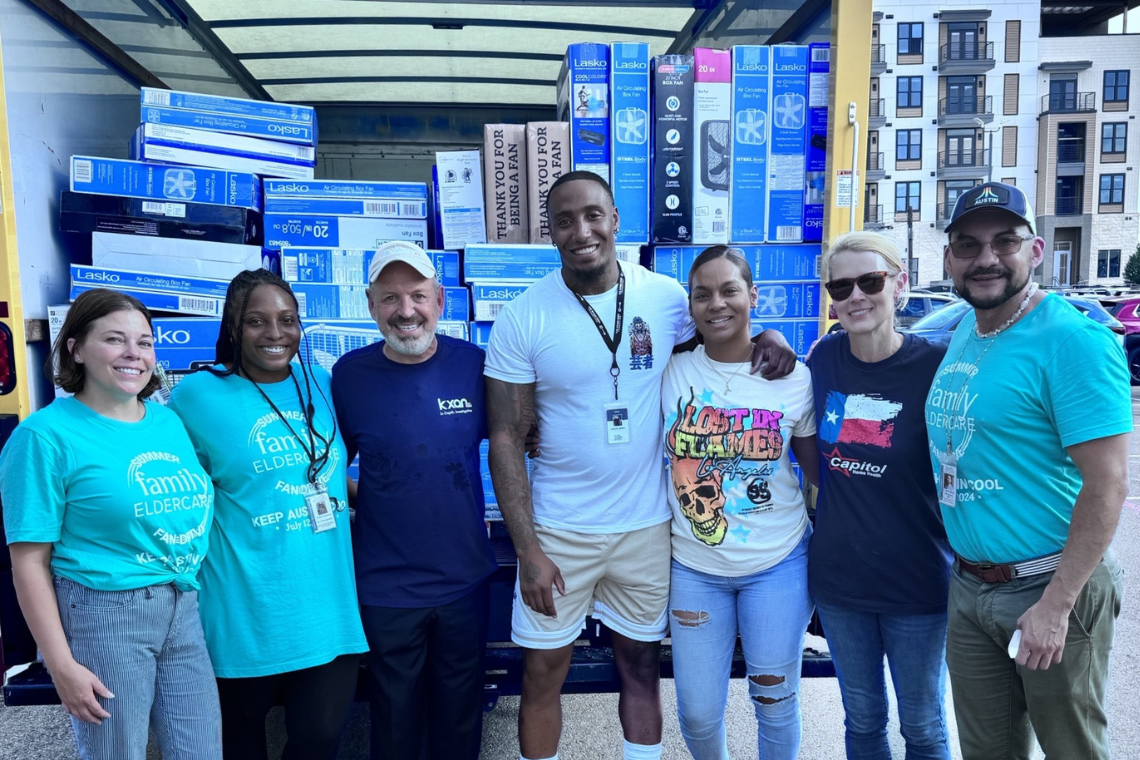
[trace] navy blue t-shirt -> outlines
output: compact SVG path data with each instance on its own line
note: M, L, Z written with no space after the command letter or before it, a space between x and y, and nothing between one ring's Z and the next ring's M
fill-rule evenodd
M359 481L353 542L359 601L364 605L404 608L422 608L447 604L465 595L497 569L487 536L478 446L487 437L483 376L484 352L472 343L439 335L436 353L420 364L400 364L385 357L380 343L352 351L341 358L333 368L332 394L349 461L359 452Z
M814 597L825 604L868 612L895 614L934 614L946 610L951 553L941 518L928 446L924 413L926 397L947 346L907 333L901 348L886 360L868 364L853 357L848 334L841 332L818 343L808 363L812 374L821 463L816 521L809 552L809 586Z

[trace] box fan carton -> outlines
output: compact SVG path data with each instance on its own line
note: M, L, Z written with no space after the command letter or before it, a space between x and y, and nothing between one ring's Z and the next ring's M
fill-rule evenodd
M142 271L180 276L229 280L242 271L261 268L280 273L280 254L275 251L252 246L194 240L163 239L144 236L96 232L91 234L91 255L93 265L97 267Z
M428 210L428 190L426 184L410 182L313 180L306 181L268 179L264 181L265 213L328 216L362 216L391 218L426 219Z
M767 238L768 242L800 242L803 238L807 151L808 83L808 48L804 45L777 45L772 47L771 127L768 171Z
M193 202L261 210L262 190L260 178L253 173L221 170L196 166L186 166L85 156L73 156L71 160L70 189L75 192L120 196L175 203Z
M153 201L122 196L100 195L62 190L60 200L59 229L64 232L88 234L98 232L161 238L260 246L263 241L262 215L250 209L195 203L178 203L166 201Z
M550 186L570 168L569 124L562 122L530 122L526 126L527 146L527 177L529 229L529 243L550 243L550 223L547 206L547 196Z
M611 133L611 184L621 223L614 237L618 243L640 245L649 243L650 154L650 53L648 44L637 42L612 43L610 51Z
M693 242L707 245L728 243L729 193L730 186L732 89L731 78L731 57L729 51L698 48L694 50L695 80L694 85L692 214Z
M368 271L376 251L326 248L283 248L281 252L281 264L282 278L289 282L304 283L319 283L343 285L368 285ZM427 254L432 261L437 273L437 280L441 285L455 287L461 286L459 252L427 250Z
M763 243L766 237L770 95L771 50L768 46L740 45L732 48L733 73L732 86L732 138L730 184L730 241L734 243Z
M807 155L804 216L804 242L817 242L822 240L823 230L824 205L826 201L826 157L830 59L830 43L810 43L809 48L809 81Z
M653 58L653 189L651 197L651 236L654 243L687 243L692 241L693 107L694 83L693 56L664 55Z
M529 239L528 230L528 209L526 159L526 129L524 125L506 124L485 124L484 129L484 178L487 243L527 243Z
M158 143L148 136L145 129L146 125L141 125L129 142L128 154L131 159L189 165L195 167L207 167L236 172L245 172L262 176L301 179L312 179L314 175L313 165L297 164L275 159L218 152L201 148Z
M574 171L591 171L609 182L610 176L610 113L609 48L607 44L587 43L576 43L568 46L557 82L556 95L558 121L570 122L571 166Z

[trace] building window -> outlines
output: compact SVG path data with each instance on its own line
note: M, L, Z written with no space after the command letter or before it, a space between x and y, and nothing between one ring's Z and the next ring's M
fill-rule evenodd
M1129 99L1129 90L1130 70L1113 70L1104 72L1104 94L1103 99L1105 103L1127 103Z
M1126 152L1127 123L1122 122L1118 123L1102 123L1101 154L1122 154Z
M1121 249L1102 249L1098 251L1097 276L1101 278L1114 278L1120 276Z
M1077 110L1077 74L1051 74L1049 82L1049 111L1059 111L1072 112Z
M923 81L922 77L899 77L897 81L898 108L922 108L922 99Z
M1125 174L1103 174L1100 179L1100 205L1123 205L1124 201L1124 186Z
M899 182L895 184L896 193L895 210L896 214L906 214L908 206L914 210L916 214L919 213L921 197L921 182Z
M1082 122L1074 123L1058 123L1057 150L1057 162L1062 163L1077 163L1085 161L1085 129L1086 125Z
M921 160L922 144L922 130L898 130L896 133L896 161Z
M1083 176L1063 176L1056 179L1055 207L1055 215L1064 216L1079 215L1083 213Z
M898 55L922 55L923 51L923 23L900 23L898 26Z

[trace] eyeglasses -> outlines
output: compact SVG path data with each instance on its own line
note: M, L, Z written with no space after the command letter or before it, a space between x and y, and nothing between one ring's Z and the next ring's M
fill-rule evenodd
M825 286L832 299L837 302L847 300L852 294L856 283L861 292L867 295L879 294L883 290L887 278L896 274L888 271L872 271L855 278L841 278L828 281Z
M1017 253L1026 241L1032 240L1035 236L1024 236L1010 234L997 236L989 242L990 248L996 256L1005 256ZM978 257L986 244L982 242L971 239L949 242L948 247L955 258L966 259Z

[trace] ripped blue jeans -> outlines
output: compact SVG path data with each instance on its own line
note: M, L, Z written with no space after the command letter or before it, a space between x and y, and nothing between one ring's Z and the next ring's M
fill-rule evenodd
M748 688L758 722L758 749L761 760L794 760L798 755L801 737L801 715L798 695L804 636L813 608L807 585L807 548L810 528L791 554L775 566L749 576L731 577L708 575L672 561L669 616L680 730L695 760L729 760L724 721L732 656L738 632L747 664Z

